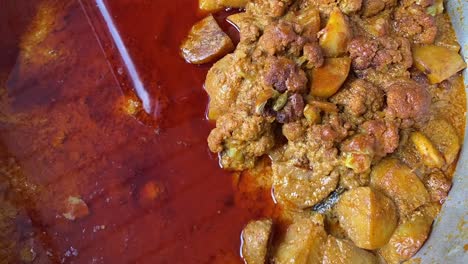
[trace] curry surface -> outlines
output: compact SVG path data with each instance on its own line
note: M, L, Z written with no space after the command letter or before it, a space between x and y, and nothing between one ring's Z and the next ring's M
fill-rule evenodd
M241 230L249 220L267 216L275 218L279 213L270 196L269 161L264 159L253 172L235 176L233 183L231 175L218 167L217 158L209 152L205 141L213 125L205 120L207 97L202 87L209 66L194 67L185 63L178 55L178 47L192 25L204 16L197 12L197 1L177 0L168 5L164 1L124 0L107 1L111 12L152 98L161 103L155 113L156 126L147 126L128 114L129 95L122 92L94 35L77 1L35 0L4 1L0 13L0 32L3 37L0 43L0 132L1 150L0 191L0 263L34 262L43 263L242 263L239 254L239 238ZM464 88L460 77L457 89L445 96L450 104L446 116L457 128L461 136L464 129L464 120L459 113L465 106ZM74 221L67 220L63 215L69 197L80 197L87 205L90 214ZM235 36L235 32L225 24L221 26Z

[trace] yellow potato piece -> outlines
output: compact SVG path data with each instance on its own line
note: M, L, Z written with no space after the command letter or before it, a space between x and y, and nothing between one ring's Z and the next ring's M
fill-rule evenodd
M297 219L294 223L289 226L283 239L276 251L273 258L273 263L278 264L317 264L322 263L323 251L324 246L327 239L327 235L322 224L315 223L311 218L304 217Z
M420 212L417 212L397 227L388 244L383 247L379 250L380 255L385 259L388 264L397 264L409 259L419 250L427 238L430 231L433 219L429 216L427 216Z
M243 8L245 7L248 2L248 0L218 0L218 1L222 6L226 7Z
M203 11L211 12L220 10L222 7L218 2L218 0L199 0L199 9Z
M212 15L209 16L198 22L192 27L187 37L182 44L180 48L182 57L188 62L194 64L201 64L211 62L225 55L233 50L234 46L231 40L227 34L223 32Z
M323 50L324 54L328 57L337 57L344 54L347 50L348 43L352 38L352 31L350 27L346 16L336 7L331 13L328 21L324 29L319 32L319 43Z
M358 187L343 194L335 208L340 224L343 228L348 236L358 247L371 250L379 248L386 244L390 238L397 224L397 216L395 207L392 201L383 194L368 187Z
M315 36L318 32L320 29L320 15L319 10L311 5L309 5L309 6L303 9L301 9L295 18L298 24L308 29L310 34L311 35Z
M413 132L410 137L410 138L416 149L420 155L422 160L425 165L431 168L441 168L445 163L444 159L440 153L435 147L429 139L423 134L419 132Z
M210 69L207 74L204 87L209 96L210 100L208 110L208 118L211 120L216 120L220 116L228 111L229 107L236 101L238 93L238 86L235 85L232 79L234 75L229 71L233 68L232 65L235 58L230 54L229 54L214 64Z
M351 59L347 57L343 57L341 58L330 58L325 60L325 65L319 68L314 68L311 73L312 79L310 89L310 95L325 98L330 97L338 91L347 78L350 68L351 63Z
M393 200L400 212L400 216L404 216L408 215L418 207L429 202L429 194L421 180L412 172L410 168L395 159L391 158L382 161L372 168L371 175L370 186L382 192Z
M303 35L314 36L319 32L321 25L320 13L316 6L311 5L301 8L296 11L290 11L285 15L283 19L290 22L296 23L304 28Z
M217 11L223 8L228 7L240 8L244 8L248 1L249 0L199 0L199 9L203 11L210 12Z
M331 192L335 190L339 180L339 176L336 174L329 175L314 174L312 170L295 167L284 162L275 162L272 164L273 176L273 191L275 199L281 204L289 207L304 208L311 207L326 198Z
M374 264L379 263L375 255L365 250L359 248L350 242L340 239L338 239L330 235L329 236L324 251L323 264L350 264L348 263L357 264Z
M466 68L466 64L461 56L456 52L447 48L433 45L428 45L426 46L416 46L413 50L413 56L414 64L418 69L426 74L431 84L439 83L447 79L458 72Z
M243 230L242 235L242 256L247 264L264 264L266 260L268 247L269 242L273 224L271 219L263 219L249 222Z
M456 161L460 148L461 143L456 131L454 127L450 123L443 119L433 119L426 124L422 129L422 131L444 157L447 165L449 165Z

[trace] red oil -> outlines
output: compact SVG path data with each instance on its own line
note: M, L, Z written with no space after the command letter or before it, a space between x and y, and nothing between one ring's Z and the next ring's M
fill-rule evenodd
M204 16L197 12L197 0L175 0L169 3L161 0L114 0L105 2L151 101L150 115L138 113L136 118L123 110L128 98L135 98L131 84L125 74L120 75L122 65L112 42L97 42L96 36L102 28L90 26L79 2L71 0L1 1L0 16L0 131L1 150L0 163L0 258L16 263L23 259L38 263L242 263L239 253L240 231L249 220L272 214L272 205L268 190L241 190L249 184L233 184L232 175L218 167L217 157L208 152L206 139L213 126L204 118L208 99L202 87L209 65L199 67L187 64L179 55L179 45L192 25ZM63 216L70 196L86 203L88 212L72 221ZM6 205L12 206L10 215L5 211ZM217 14L217 18L222 21L225 14Z

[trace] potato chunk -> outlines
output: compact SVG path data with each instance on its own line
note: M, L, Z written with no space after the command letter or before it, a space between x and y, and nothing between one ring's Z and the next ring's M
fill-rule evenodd
M413 58L415 66L421 71L427 75L429 80L431 84L439 83L447 79L458 72L466 68L466 64L463 59L458 53L447 48L433 45L429 45L425 46L418 46L413 49Z
M295 22L302 26L305 30L304 34L310 36L316 36L320 29L320 12L314 5L309 5L300 9L296 12L288 12L284 18L289 21Z
M431 168L441 168L445 163L444 159L440 153L435 147L429 139L423 134L419 132L413 132L410 137L410 138L419 154L420 154L422 160L425 165Z
M408 215L417 208L429 201L429 195L424 185L418 177L412 172L410 168L395 159L385 159L372 168L370 185L374 188L382 192L393 199L399 210L400 216L404 216Z
M371 250L379 248L386 244L390 238L397 224L397 216L395 207L392 201L384 195L379 192L374 190L369 187L358 187L343 194L335 208L340 224L343 228L348 236L358 247Z
M350 263L355 264L373 264L378 263L376 256L369 252L365 250L359 248L347 241L333 237L334 236L329 235L324 251L323 264L346 264Z
M272 230L272 219L264 219L262 220L252 221L247 224L242 233L242 256L247 264L264 264L267 257L268 245L270 238Z
M227 34L223 32L212 15L209 16L198 22L192 27L187 37L182 44L180 48L182 57L188 62L194 64L201 64L211 62L225 55L233 50L234 46L231 40Z
M299 168L285 163L276 162L272 164L273 174L273 189L275 198L279 203L294 207L303 208L311 207L325 198L336 188L339 179L338 175L326 175L314 174L311 170Z
M218 0L199 0L199 9L203 11L211 12L216 11L221 9L222 7L219 3L218 5Z
M351 63L351 59L347 57L340 58L330 58L325 60L325 65L319 68L314 68L311 73L312 79L310 89L310 94L314 96L325 98L331 97L333 95L338 91L346 79L349 73Z
M452 164L456 159L460 150L460 140L454 127L450 123L443 119L435 119L428 122L422 129L422 131L440 152L444 157L447 165Z
M322 224L315 223L311 218L299 218L291 225L287 229L284 239L276 250L273 263L278 264L309 264L322 263L323 251L324 246L327 239L327 235Z
M199 9L203 11L210 12L217 11L223 8L228 7L240 8L244 8L248 1L249 0L199 0Z
M323 50L325 56L330 57L337 57L344 54L347 50L348 44L352 37L352 31L350 27L346 16L336 7L331 13L328 21L324 29L319 32L319 43Z
M208 118L211 120L217 120L219 116L228 112L231 105L235 103L238 95L239 85L239 81L232 65L234 62L234 57L230 54L229 54L214 64L208 72L205 81L204 87L209 96L210 100L208 110Z
M418 251L428 237L433 219L430 217L425 215L420 212L417 212L397 227L388 244L383 247L379 250L380 255L385 259L388 264L396 264L409 259Z
M218 2L221 6L225 7L240 8L245 8L245 7L248 2L248 0L218 0ZM204 1L202 0L201 0L199 1Z

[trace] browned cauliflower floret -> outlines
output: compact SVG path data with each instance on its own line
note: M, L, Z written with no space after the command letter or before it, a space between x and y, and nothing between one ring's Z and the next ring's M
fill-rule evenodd
M287 52L292 54L299 55L303 47L307 42L306 38L299 35L298 32L303 29L297 24L283 20L279 20L278 22L273 22L265 27L263 34L260 38L258 42L258 49L265 52L269 55L281 54Z
M234 111L221 116L216 123L216 128L212 130L208 138L208 144L211 151L220 154L220 162L223 168L234 170L241 170L253 167L257 158L267 153L274 145L274 137L272 123L270 119L261 116L249 115L244 111Z
M393 153L399 144L399 129L398 125L394 122L386 120L369 120L362 124L361 129L366 133L374 137L376 144L375 149L375 153L377 157L384 157L389 153Z
M276 57L272 56L267 58L265 66L264 84L272 86L276 90L282 93L287 90L291 92L304 92L306 88L307 80L308 82L305 72L293 61L285 57Z
M386 111L389 116L404 119L410 119L416 121L418 121L425 118L429 112L429 109L431 101L431 97L426 87L422 86L413 80L402 80L392 83L386 90L387 100L387 107Z
M396 9L394 16L394 27L397 34L404 37L412 39L415 43L420 44L430 44L434 43L435 38L437 34L437 27L435 22L435 18L426 12L426 9L419 5L415 4L408 6L402 6Z
M366 81L361 79L357 79L346 85L341 91L331 98L332 102L333 102L344 107L344 112L353 116L358 117L363 115L367 113L372 114L378 111L383 107L384 99L384 94L382 90L378 87Z
M303 54L305 58L307 61L307 67L310 68L318 67L322 67L324 63L324 57L323 52L321 48L317 42L313 42L306 44L303 48Z
M374 57L378 49L378 42L374 40L364 37L360 36L355 38L349 43L348 48L352 62L353 69L358 70L362 70L368 68L371 64Z
M376 40L360 36L351 41L348 47L348 50L352 59L353 70L363 70L371 67L381 71L387 70L389 66L396 65L405 69L408 69L413 64L411 49L409 41L407 39L398 37L382 37Z

